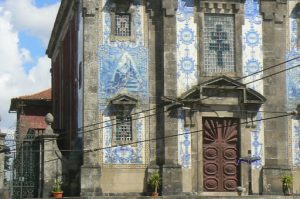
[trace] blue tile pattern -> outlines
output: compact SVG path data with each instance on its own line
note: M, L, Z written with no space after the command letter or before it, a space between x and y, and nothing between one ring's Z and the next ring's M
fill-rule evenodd
M109 148L110 145L111 147L112 139L112 129L111 125L112 125L111 121L107 121L106 123L105 121L105 126L109 126L104 129L103 135L104 139L104 147L105 149L103 154L104 158L104 163L109 164L143 164L144 162L144 146L145 148L144 142L137 143L137 147L127 146L121 146ZM143 120L140 120L136 122L136 126L133 127L137 129L137 141L143 141L144 139L144 125ZM143 114L141 114L137 117L143 117Z
M262 19L260 15L260 0L246 0L245 3L245 17L251 24L256 25L261 25L262 23Z
M252 139L251 137L252 143L252 156L259 157L263 158L264 156L264 146L262 140L260 136L263 134L263 121L258 121L256 125L257 125L255 131L254 129L251 133ZM262 166L262 160L254 162L253 161L252 166L255 168L261 168ZM262 112L259 112L257 115L256 120L260 120L263 119L263 115Z
M244 79L244 83L256 80L262 77L264 75L261 73L250 75L263 69L263 63L262 40L262 18L260 14L260 0L245 0L245 24L243 28L243 76L252 75ZM253 162L253 168L260 169L264 164L264 128L263 121L258 121L255 129L251 131L251 146L252 156L257 156L261 157L261 161ZM246 85L262 94L263 94L263 81L259 81ZM261 120L264 116L262 112L258 112L255 120ZM264 110L261 107L260 111Z
M176 17L177 23L177 95L179 96L183 93L188 90L193 86L197 84L198 80L197 56L198 54L197 31L197 26L194 21L194 0L178 0L178 8ZM189 133L189 129L184 127L184 116L182 111L179 111L178 126L178 158L179 156L178 162L183 168L187 169L191 168L191 136Z
M190 128L184 127L184 114L183 110L179 110L178 113L179 117L178 126L178 130L180 135L178 138L178 148L179 164L183 166L182 167L186 169L191 168L191 137Z
M300 97L300 67L297 67L287 71L286 75L287 89L287 110L290 111L294 110L299 103ZM297 19L293 18L293 16L291 13L289 20L290 32L289 36L290 40L290 45L289 52L287 52L286 59L289 60L300 56L300 49L298 45L298 33L299 29ZM300 141L300 126L298 118L291 118L292 139L293 165L300 167L300 151L299 147ZM296 66L300 64L300 59L296 59L285 64L287 69Z
M292 139L293 162L293 165L296 166L300 166L300 127L299 120L296 118L292 118L292 130L293 134Z
M287 71L287 107L290 111L294 110L298 103L299 103L300 95L300 67L298 67ZM300 56L300 50L297 45L298 37L298 25L296 19L292 18L290 18L290 50L287 54L287 60ZM296 59L296 60L288 62L286 65L287 69L292 67L300 64L300 59Z
M177 21L177 95L180 96L184 92L188 90L193 86L197 84L198 75L197 62L197 40L196 25L194 22L194 0L178 0L178 8L176 17Z
M111 0L103 1L103 30L102 43L99 47L100 66L99 69L99 107L100 111L103 115L103 119L108 122L105 126L109 126L111 123L108 113L110 112L108 105L110 99L119 94L129 94L137 98L140 106L143 106L149 104L149 91L148 87L149 83L148 76L148 50L145 46L144 39L144 22L142 0L135 0L134 2L135 10L133 18L134 22L134 27L136 37L134 41L111 41L111 16L109 12ZM136 146L128 146L109 148L103 151L103 162L109 164L142 164L145 160L145 144L141 143ZM136 129L138 140L145 140L145 124L144 119L140 119L132 123L136 125L132 127ZM110 147L112 144L112 127L105 127L103 135L103 147Z

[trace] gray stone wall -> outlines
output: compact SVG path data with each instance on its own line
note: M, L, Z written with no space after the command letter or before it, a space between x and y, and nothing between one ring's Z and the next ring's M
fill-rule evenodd
M83 0L84 18L84 57L84 74L83 87L84 91L83 96L83 101L84 105L83 110L83 126L87 126L92 124L99 123L98 98L98 55L97 57L98 50L99 28L99 0ZM91 196L100 195L102 191L100 185L101 169L99 163L100 151L91 151L83 154L83 165L81 168L81 195L86 195ZM99 148L100 144L99 135L102 133L97 130L92 130L97 126L83 127L84 136L83 137L83 149L90 149Z
M163 49L163 69L164 90L163 95L173 98L177 97L177 68L176 47L177 41L176 16L176 12L178 5L178 0L166 0L162 2L162 13L163 31L162 29L163 39L162 43ZM166 137L164 140L164 164L162 168L162 191L163 195L178 194L182 192L182 172L181 167L178 163L178 136L176 136L178 131L177 129L178 127L177 111L176 109L173 111L166 111L164 114L164 136Z
M264 57L263 64L265 69L269 67L285 61L287 38L287 32L288 28L287 24L288 20L286 15L287 11L287 5L285 1L261 1L261 10L263 18L263 39ZM265 167L263 170L263 187L270 185L271 189L269 192L277 193L282 192L281 187L277 182L280 182L281 170L289 167L288 162L288 139L287 118L280 118L276 119L268 120L264 122L265 134ZM281 73L265 79L264 82L264 94L267 99L267 101L264 106L265 111L286 111L286 73ZM278 66L264 72L265 76L276 72L285 69L285 64ZM285 140L284 142L280 142L280 140Z

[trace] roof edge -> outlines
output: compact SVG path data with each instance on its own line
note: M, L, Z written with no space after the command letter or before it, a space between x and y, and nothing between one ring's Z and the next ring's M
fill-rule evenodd
M51 34L46 52L46 53L50 59L52 57L56 46L56 42L55 41L60 37L61 33L62 26L63 26L66 20L65 16L69 13L65 11L68 10L70 10L72 7L74 1L77 1L75 0L62 0L55 20Z

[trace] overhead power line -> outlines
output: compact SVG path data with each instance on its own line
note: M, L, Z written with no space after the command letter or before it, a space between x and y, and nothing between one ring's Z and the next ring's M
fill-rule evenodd
M76 132L78 136L79 135L85 133L91 132L97 130L98 130L116 125L118 124L112 122L116 120L114 119L110 119L108 120L99 122L91 124L81 127L77 128ZM264 69L248 75L242 77L237 79L237 80L241 80L248 77L262 72L287 63L293 61L297 59L300 59L300 56L288 60L274 65L273 65ZM282 70L266 76L254 80L250 82L245 83L244 85L250 84L263 79L273 76L300 66L300 64L298 65L296 65L287 69ZM143 113L152 111L153 110L157 110L157 109L165 107L164 103L162 106L161 104L156 107L138 112L130 114L129 116L135 115ZM113 123L113 124L100 127L100 128L91 129L89 130L83 131L84 128L86 128L102 124L109 122L109 121ZM157 115L156 113L154 114L150 114L146 116L138 118L134 118L133 120L137 120L153 116ZM59 135L69 134L67 133L69 132L65 132L63 133L59 133ZM211 97L205 97L207 98L200 99L198 100L203 100ZM62 138L57 138L60 139L64 139L64 137L60 137ZM162 112L166 112L169 110L166 110ZM17 146L18 144L14 145ZM200 85L204 83L199 84Z
M202 129L198 130L197 130L184 133L179 133L171 135L153 138L137 141L121 144L105 147L96 148L92 149L74 150L41 150L33 151L35 150L30 150L30 152L34 152L53 151L72 152L82 152L86 153L91 152L102 150L119 147L127 146L141 143L153 141L162 140L169 138L176 137L188 134L193 134L205 131ZM247 124L252 122L256 122L269 120L276 119L293 115L294 114L289 113L287 114L276 116L265 118L258 119L250 121L240 122L235 124L229 125L220 126L215 128L216 129L221 128L234 126L238 125Z

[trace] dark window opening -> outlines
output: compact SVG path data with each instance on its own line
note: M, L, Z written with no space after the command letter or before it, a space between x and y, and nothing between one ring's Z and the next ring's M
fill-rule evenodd
M115 36L131 36L131 15L126 13L116 13L115 16Z
M116 141L132 141L132 118L127 116L128 117L117 116L116 119L116 124L117 122L116 129Z

